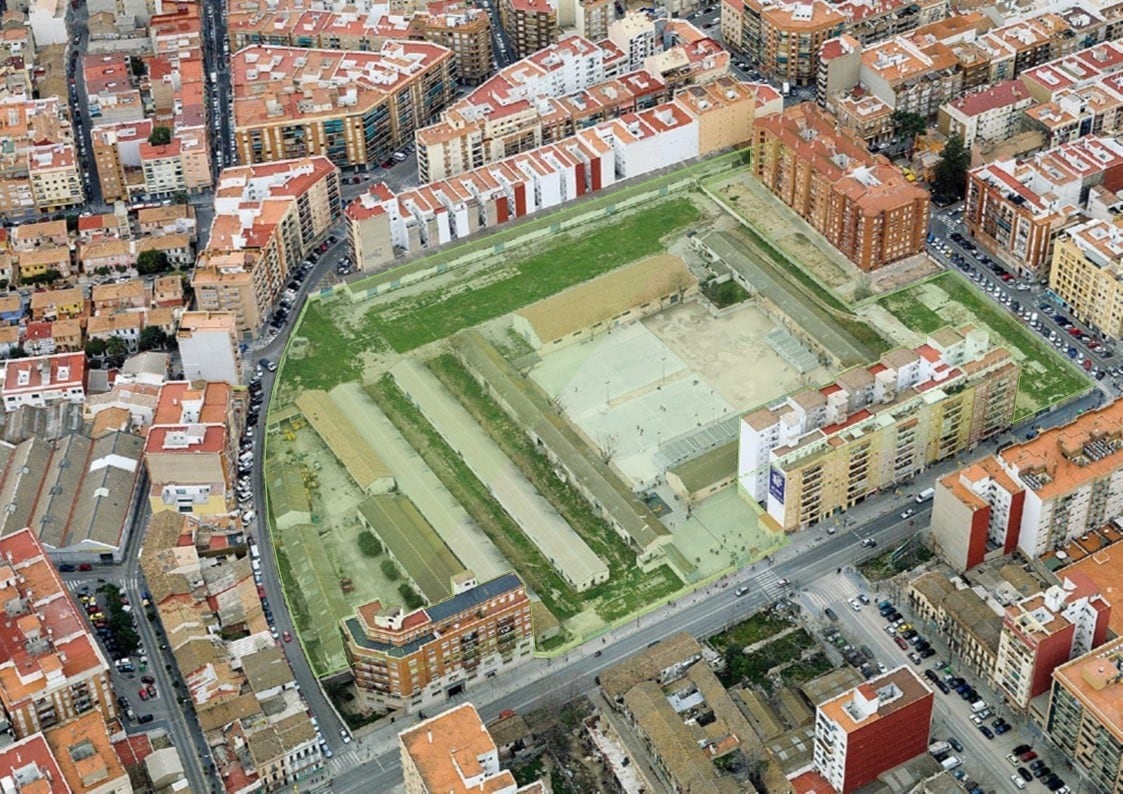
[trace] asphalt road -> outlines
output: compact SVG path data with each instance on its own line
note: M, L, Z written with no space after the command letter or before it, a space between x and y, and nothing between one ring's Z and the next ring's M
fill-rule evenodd
M843 566L856 563L908 538L917 528L901 518L895 509L855 531L840 533L824 541L780 554L773 566L761 561L735 577L731 577L673 605L639 617L606 636L604 644L591 643L556 660L535 660L507 674L506 679L488 679L465 695L479 710L485 722L495 718L504 708L524 712L547 706L557 706L594 687L597 674L651 644L682 631L704 638L740 621L772 603L786 590L778 585L779 578L790 579L793 587L831 575ZM392 725L380 728L380 736L328 764L334 773L333 792L390 791L403 780L395 733L402 726ZM880 548L870 549L861 546L862 537L877 536ZM746 584L751 589L740 599L733 594L736 586Z
M984 722L990 726L997 716L1004 716L1014 727L1010 732L987 739L972 722L970 705L954 692L947 694L935 690L931 736L944 741L953 736L965 749L953 753L963 760L966 775L989 790L1012 791L1010 777L1016 769L1005 758L1017 744L1029 744L1061 777L1076 778L1068 770L1062 757L1041 739L1040 733L1022 717L1017 717L1002 705L1002 698L971 671L960 668L939 633L909 613L905 599L866 591L876 605L878 599L889 597L908 622L930 642L936 654L921 665L913 664L885 630L886 623L875 606L867 606L856 612L845 601L862 591L857 577L845 572L842 576L825 576L800 595L800 600L813 616L829 605L839 617L836 627L853 646L870 648L876 659L891 669L901 665L910 666L921 676L925 668L950 665L955 675L963 676L996 713Z
M929 245L929 254L949 269L960 269L982 294L1013 315L1020 322L1065 356L1072 347L1075 356L1091 361L1094 369L1106 370L1120 365L1123 361L1116 343L1103 337L1080 321L1042 283L1027 283L1024 278L1006 282L981 259L986 254L979 246L974 252L949 236L956 232L964 236L964 242L974 244L956 212L960 204L932 212L930 231L937 245ZM1058 314L1065 317L1092 340L1102 343L1112 355L1104 356L1104 350L1094 351L1076 335L1072 334L1054 318ZM1123 382L1106 376L1105 379L1091 381L1105 395L1113 398L1120 393ZM1016 300L1022 309L1037 314L1037 325L1033 326L1011 308ZM1050 333L1061 340L1060 345L1050 342ZM951 253L945 253L939 246L947 246Z

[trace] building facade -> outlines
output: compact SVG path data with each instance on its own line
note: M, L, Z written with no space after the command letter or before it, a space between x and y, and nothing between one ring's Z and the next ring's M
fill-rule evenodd
M924 252L928 223L929 193L911 182L884 157L870 155L864 143L851 133L838 130L835 118L812 103L802 103L778 115L759 119L754 128L753 171L762 184L797 213L861 270L872 271L897 260Z
M242 363L235 315L230 312L204 312L190 311L181 316L176 335L177 344L182 361L184 376L187 380L223 381L232 384L239 384L242 380Z
M969 171L963 214L964 222L979 245L1016 275L1035 278L1043 275L1052 255L1053 242L1060 232L1080 218L1091 189L1100 186L1112 192L1123 188L1123 144L1111 137L1091 135L1035 155L1023 161L997 160Z
M1123 337L1123 227L1119 223L1101 219L1093 219L1067 229L1056 238L1049 275L1049 288L1067 304L1073 315L1105 335L1117 339Z
M1046 731L1050 740L1071 763L1100 791L1117 791L1123 789L1123 721L1117 705L1123 694L1123 638L1118 638L1054 670Z
M512 573L481 584L472 579L463 581L455 594L445 601L408 613L400 606L372 602L357 608L355 615L342 621L341 628L345 647L361 698L371 707L409 710L466 690L486 672L531 653L534 643L529 603L523 583Z
M1111 606L1090 580L1080 574L1040 592L1006 607L994 676L994 680L1007 703L1020 710L1027 710L1032 699L1051 689L1053 669L1102 645L1106 637Z
M234 313L239 333L256 332L266 321L288 278L342 215L339 169L325 156L230 168L222 173L215 194L215 214L207 248L199 254L192 277L198 311Z
M874 781L883 773L927 751L934 695L912 669L904 666L883 674L817 706L814 742L814 763L819 772L839 794L848 794Z
M452 51L428 42L394 41L385 43L378 52L346 51L253 45L234 53L231 64L234 99L234 139L239 163L252 164L326 155L338 167L369 167L388 160L393 152L411 141L415 130L433 121L457 93ZM285 79L273 79L270 75L283 75Z
M912 350L898 349L885 354L877 364L844 372L830 386L798 392L773 407L760 409L742 417L737 479L744 495L765 505L770 520L786 532L808 526L852 506L879 490L907 481L926 468L1008 428L1012 417L1020 368L1005 349L990 347L985 330L966 328L961 333L947 327L929 336L926 344Z

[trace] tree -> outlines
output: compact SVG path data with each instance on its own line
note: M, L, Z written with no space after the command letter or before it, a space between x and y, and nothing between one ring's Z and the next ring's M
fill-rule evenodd
M138 351L162 350L166 350L171 342L171 338L158 326L145 326L141 331L138 341Z
M90 338L85 345L85 352L88 357L96 358L100 358L105 355L107 347L107 343L104 339L96 338Z
M124 340L117 336L113 336L107 341L105 354L109 366L116 367L120 367L128 353L128 347Z
M149 275L167 272L170 268L166 252L154 250L141 251L137 259L137 272L141 275Z
M172 139L172 129L162 126L158 126L153 128L152 132L148 139L149 144L155 146L161 146L168 145Z
M23 284L34 286L42 284L51 284L57 281L61 278L61 273L55 269L48 269L45 272L24 277L21 280Z
M937 200L944 203L951 203L962 199L965 193L967 172L970 166L970 153L966 148L961 137L953 133L947 140L939 160L935 166L932 187Z
M364 529L358 536L357 541L360 552L365 556L371 558L377 557L382 554L383 548L377 537L369 530Z
M147 72L147 67L143 59L135 56L130 56L130 69L134 77L143 77Z
M175 204L185 205L189 203L189 194L185 191L178 191L173 194L172 199Z
M924 133L927 129L926 120L918 114L909 111L895 110L892 115L892 119L896 134L908 141L908 150L910 154L914 146L916 136Z

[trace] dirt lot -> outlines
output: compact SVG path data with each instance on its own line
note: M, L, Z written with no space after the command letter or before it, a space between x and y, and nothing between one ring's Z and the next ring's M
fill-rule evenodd
M939 271L940 267L925 254L902 260L872 273L863 273L832 247L826 240L756 182L747 170L711 185L714 192L767 235L805 269L843 300L852 303L860 302L872 295L881 295Z

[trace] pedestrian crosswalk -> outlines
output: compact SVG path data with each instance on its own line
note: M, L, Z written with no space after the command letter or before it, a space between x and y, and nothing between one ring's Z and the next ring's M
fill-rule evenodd
M778 600L787 595L790 585L787 580L780 577L771 569L767 569L756 576L755 581L758 588L762 591L773 601Z
M63 584L70 593L76 594L85 589L91 592L95 591L97 587L105 582L109 582L116 585L129 593L139 593L145 588L138 575L119 578L114 577L110 578L102 577L103 582L95 578L62 578Z

